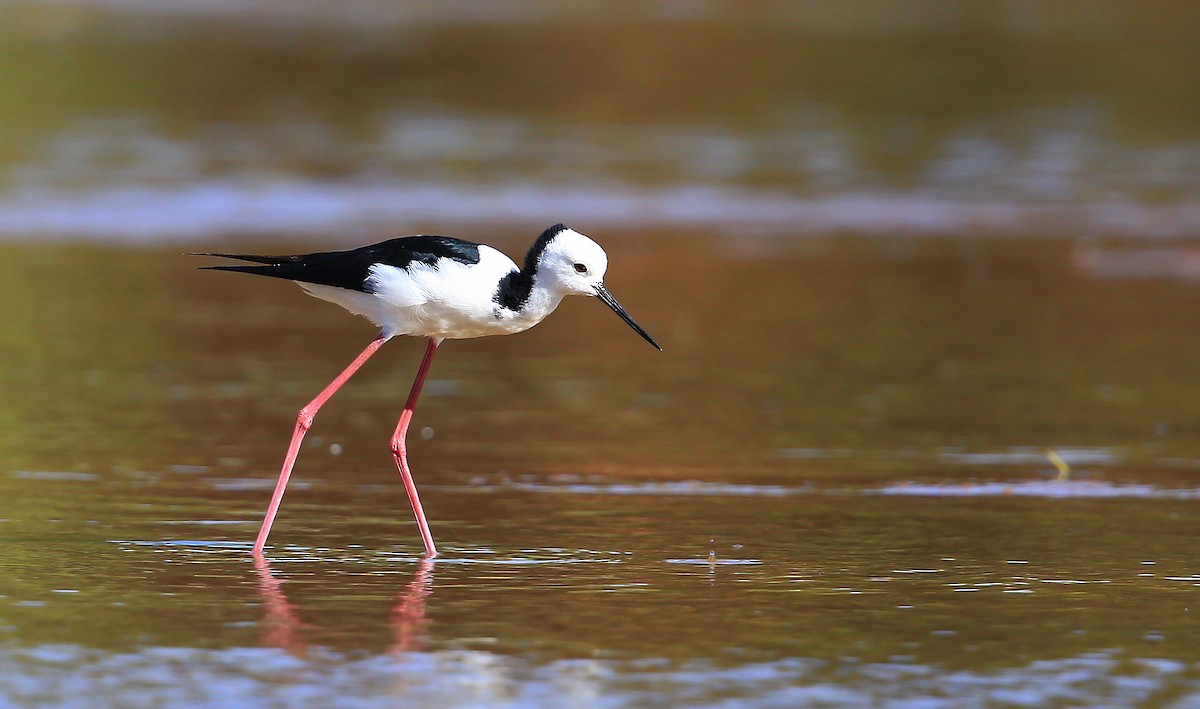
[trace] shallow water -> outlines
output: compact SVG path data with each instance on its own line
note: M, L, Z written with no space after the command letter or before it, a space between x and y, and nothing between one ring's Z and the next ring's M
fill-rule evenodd
M1193 326L1200 297L1200 111L1195 11L1180 4L857 3L488 3L22 2L0 8L0 706L446 706L451 707L1200 706L1199 570L1194 555L1200 500L1200 345ZM373 329L285 283L196 270L184 250L307 251L429 231L488 241L518 257L540 230L562 220L598 238L612 257L607 285L666 350L658 354L597 303L574 299L528 334L445 344L440 350L412 429L410 457L442 556L427 563L386 445L424 345L392 341L324 408L310 432L262 564L249 553L298 409L368 343Z
M0 593L0 691L10 704L311 704L493 706L821 705L909 700L930 704L1192 703L1200 694L1200 625L1193 620L1200 571L1194 562L1199 441L1183 383L1200 377L1188 326L1197 289L1186 281L1098 278L1077 266L1077 250L1055 242L889 242L869 240L767 241L757 257L732 259L724 237L689 239L685 265L654 278L649 266L679 256L678 240L648 233L613 244L612 289L667 349L660 355L594 302L568 301L557 315L523 336L446 343L415 421L412 461L443 557L427 564L385 445L421 350L418 341L393 342L318 416L273 533L269 564L256 567L248 553L296 410L372 336L370 328L284 284L189 270L195 261L171 251L5 246L0 297L14 318L5 330L0 539L5 550Z

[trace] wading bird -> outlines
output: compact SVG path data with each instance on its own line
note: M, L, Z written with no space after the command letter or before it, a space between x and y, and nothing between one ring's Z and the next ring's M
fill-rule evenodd
M299 412L282 469L253 549L255 556L261 555L300 449L301 443L321 406L387 341L398 334L428 337L429 341L391 443L391 450L406 489L428 557L438 555L406 458L406 436L416 403L436 351L443 340L509 334L525 331L547 317L567 295L596 296L656 349L663 349L628 314L603 285L608 260L603 248L586 236L559 223L543 232L528 251L522 269L498 249L450 237L429 235L402 237L351 250L285 256L209 253L199 255L230 258L257 264L209 266L202 268L262 275L294 281L309 294L337 304L354 314L364 316L381 328L378 335L347 368Z

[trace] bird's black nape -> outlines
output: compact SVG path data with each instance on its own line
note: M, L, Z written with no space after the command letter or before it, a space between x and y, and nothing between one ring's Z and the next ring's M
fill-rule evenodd
M553 239L560 233L569 228L560 222L543 231L527 253L521 270L507 275L502 279L493 299L498 305L514 312L522 309L530 297L533 286L533 278L543 253Z
M569 229L564 224L560 223L546 229L538 238L527 253L522 270L531 274L535 272L542 255L545 250L554 237L560 233Z

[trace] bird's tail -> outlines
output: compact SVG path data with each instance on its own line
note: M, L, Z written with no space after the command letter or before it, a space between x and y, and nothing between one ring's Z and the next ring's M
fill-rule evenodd
M227 258L269 265L278 265L295 262L299 260L301 256L290 255L278 256L224 253L216 252L189 252L185 255L200 256L219 257ZM212 266L200 268L217 269L228 268L230 267Z
M294 268L287 268L296 264L304 257L297 255L265 255L239 254L216 252L188 252L186 255L229 258L263 265L251 266L230 265L200 266L198 270L215 270L247 273L289 279L297 279L299 274L293 272Z

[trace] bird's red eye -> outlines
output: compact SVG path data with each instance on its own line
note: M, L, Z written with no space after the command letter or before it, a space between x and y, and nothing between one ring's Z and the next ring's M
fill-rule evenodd
M587 273L588 269L586 265L582 263L575 263L573 267L576 272L582 274Z

